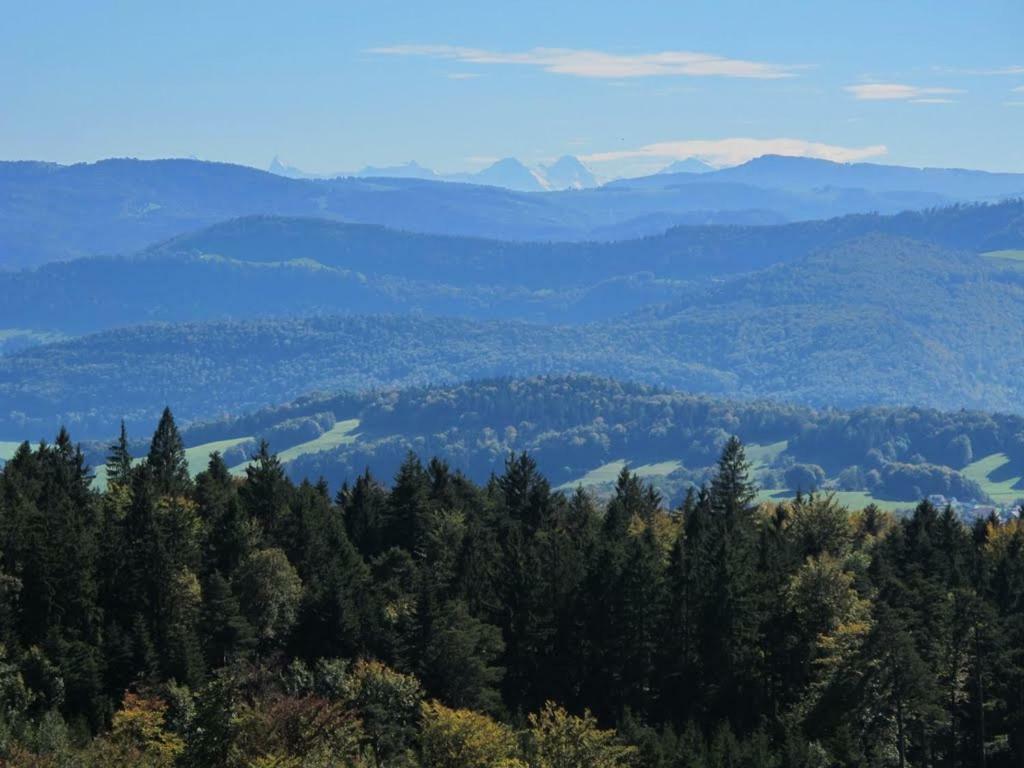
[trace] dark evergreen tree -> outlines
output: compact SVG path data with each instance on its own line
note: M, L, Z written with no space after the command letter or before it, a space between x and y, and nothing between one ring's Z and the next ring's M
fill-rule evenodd
M230 576L256 543L257 530L251 525L239 495L236 483L219 452L214 452L210 457L207 469L196 478L196 497L199 515L203 523L203 560L205 567Z
M295 544L284 540L293 532L290 518L290 504L293 492L293 486L286 476L279 460L276 455L270 452L269 445L265 440L261 440L257 451L246 468L246 481L240 489L240 493L247 515L258 523L263 534L273 543L289 549L288 544Z
M169 406L164 410L152 439L147 459L150 480L156 493L163 495L178 495L186 493L191 486L184 446Z
M243 656L254 649L256 645L255 636L251 626L242 614L238 600L227 580L215 570L207 579L204 585L203 603L200 627L207 664L212 668L223 667L239 656Z
M385 546L397 546L413 552L420 535L421 518L426 512L429 495L429 478L419 458L409 451L396 474L391 492L388 496L388 504L386 514L384 541ZM357 513L357 517L367 517L367 513Z
M373 557L380 553L385 546L400 542L406 545L411 543L408 537L415 527L405 530L399 530L404 526L396 526L389 516L388 505L389 495L367 470L359 476L351 487L344 488L337 496L337 502L340 507L348 537L361 553L368 557Z
M305 658L355 656L367 648L366 627L371 612L372 598L369 592L369 569L347 535L342 514L331 504L324 487L303 483L297 490L290 515L295 522L298 545L294 558L305 588L297 627L293 634L295 650Z
M132 458L129 448L126 427L123 418L120 427L120 433L117 442L111 445L106 462L106 474L108 483L124 486L130 485L132 465Z

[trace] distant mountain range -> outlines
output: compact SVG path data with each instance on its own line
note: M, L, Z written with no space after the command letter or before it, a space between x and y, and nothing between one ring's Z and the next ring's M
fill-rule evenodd
M692 173L708 173L716 170L715 167L695 157L674 161L659 172L661 174Z
M619 240L657 234L675 225L767 223L820 219L860 212L892 213L976 201L992 201L1024 195L1024 174L995 174L973 171L905 168L864 164L847 165L798 158L764 157L736 167L702 173L662 173L642 178L615 181L593 189L585 168L569 157L541 170L562 185L585 187L571 190L525 193L493 186L502 183L532 186L540 174L510 159L477 173L476 183L454 183L411 177L428 171L412 164L396 169L371 169L375 173L406 173L406 178L295 179L234 165L187 160L142 161L121 159L69 166L28 162L0 162L0 269L14 269L85 256L131 253L164 239L241 216L260 215L314 217L356 223L377 224L408 231L520 241Z
M541 165L531 169L517 159L510 157L501 159L474 173L440 174L413 161L395 166L367 166L357 172L341 172L321 175L307 173L293 166L284 165L276 155L267 170L271 173L293 179L333 179L349 177L360 178L394 178L457 182L499 187L522 192L534 192L592 188L599 185L595 176L577 157L565 155L549 166Z

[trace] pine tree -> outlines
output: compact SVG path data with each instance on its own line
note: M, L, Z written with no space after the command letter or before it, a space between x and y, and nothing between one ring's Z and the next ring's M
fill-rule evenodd
M551 513L551 495L549 482L539 473L535 459L525 453L511 454L506 461L504 474L497 478L497 483L503 494L506 513L511 520L522 523L528 532L532 533L544 525Z
M217 668L225 665L237 655L245 654L255 648L256 642L252 627L242 614L238 599L233 592L229 583L220 573L215 571L209 576L204 586L203 602L200 627L203 639L207 663L212 668Z
M495 714L502 708L498 687L504 671L496 663L505 648L498 628L471 616L462 601L452 601L443 607L435 617L428 630L428 638L422 663L422 678L428 691L452 707L462 707Z
M296 491L292 511L299 545L293 559L304 585L304 596L292 645L304 658L354 656L365 649L365 625L373 596L369 587L369 569L347 535L343 519L337 507L332 506L323 489L304 482Z
M192 487L183 443L177 428L170 408L165 408L152 439L147 461L149 476L158 495L180 495L185 493Z
M373 477L367 469L351 487L338 494L337 501L340 506L348 538L362 554L368 557L373 557L383 551L385 541L396 539L405 544L412 544L406 538L410 532L403 524L392 527L396 520L388 518L388 495L385 490Z
M132 464L132 458L129 449L126 426L122 418L120 426L120 433L117 442L110 446L110 452L106 461L106 472L108 483L126 487L130 485Z
M276 454L271 453L266 440L261 440L258 450L246 468L246 481L239 490L247 515L258 523L263 533L271 543L282 546L290 553L294 552L295 542L286 540L291 529L289 517L293 489Z
M658 664L661 658L665 616L668 600L662 551L652 526L648 525L639 535L633 535L628 545L620 586L615 597L622 601L621 622L616 628L620 636L619 662L621 666L619 695L622 705L647 718L653 715L658 690L662 682L658 673Z
M196 478L196 497L200 517L203 522L204 539L203 548L203 563L207 572L214 570L230 576L252 549L256 532L245 512L238 492L237 485L219 452L214 452L210 457L207 469Z
M702 523L706 523L708 529L703 535L700 569L704 573L700 617L700 655L704 669L703 680L709 705L719 718L729 718L740 728L750 727L761 702L763 674L759 667L761 638L760 615L757 588L754 509L751 505L757 494L749 479L749 468L741 442L733 436L726 444L711 483Z
M421 517L426 513L429 496L429 478L419 459L411 450L406 456L395 477L392 489L387 499L386 522L383 541L378 542L379 547L384 548L394 546L401 547L411 552L415 549L421 528ZM357 527L354 520L350 529ZM358 541L357 537L353 536L353 541Z

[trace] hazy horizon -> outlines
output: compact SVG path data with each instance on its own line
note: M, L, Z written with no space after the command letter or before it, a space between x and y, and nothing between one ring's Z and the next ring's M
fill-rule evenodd
M207 5L188 2L174 9L103 2L84 8L69 2L6 9L9 39L0 54L0 91L6 107L0 117L0 158L72 163L115 157L197 157L264 168L275 155L306 172L321 174L415 161L446 173L475 171L502 157L516 157L531 167L570 153L604 177L645 175L679 158L695 156L716 165L734 165L757 155L778 153L909 166L1024 172L1024 61L1019 44L1024 7L1011 1L972 7L971 14L937 13L929 5L839 2L824 7L732 1L671 7L640 2L625 10L599 4L580 10L528 1L497 18L490 9L460 2L420 9L392 3L342 5L315 3L287 11L268 3Z

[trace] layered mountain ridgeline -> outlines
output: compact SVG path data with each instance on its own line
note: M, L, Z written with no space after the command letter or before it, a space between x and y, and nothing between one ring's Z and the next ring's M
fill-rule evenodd
M667 172L639 179L625 179L613 182L607 186L669 186L710 180L797 191L819 190L840 193L861 190L893 195L908 194L914 191L927 191L937 196L954 199L996 200L1001 198L1024 196L1023 174L985 172L952 168L920 168L869 163L838 163L816 158L765 155L739 165L721 169L706 175L690 172Z
M1024 179L1017 175L943 171L942 192L934 192L937 171L878 167L897 176L898 183L859 172L856 166L817 164L810 172L798 158L767 158L730 170L701 174L668 174L595 189L544 193L518 193L500 188L412 179L291 179L245 167L189 160L138 161L114 160L68 166L25 162L0 164L0 251L4 256L0 268L10 269L84 256L133 252L156 241L228 219L255 214L316 217L384 225L414 231L520 240L618 238L658 232L678 221L691 222L695 211L714 218L715 212L750 213L746 221L814 219L856 212L877 211L887 213L965 201L992 200L1024 194ZM802 186L790 182L793 175L800 175Z
M24 326L78 334L142 322L168 322L332 313L421 312L487 319L520 319L547 322L585 322L610 318L652 304L700 301L708 292L701 282L797 261L873 232L904 237L976 253L1001 253L1024 247L1024 202L968 206L892 216L860 215L787 225L680 227L658 236L615 243L523 243L399 232L375 226L345 224L323 220L257 217L234 220L164 242L128 257L82 259L14 273L0 273L0 328ZM1015 267L1009 259L989 259L988 267ZM888 244L879 243L877 259L888 258ZM839 285L828 293L847 290Z
M731 434L742 437L754 462L754 476L765 498L790 498L796 491L831 490L851 506L874 502L888 508L904 508L933 493L966 501L1011 505L1024 496L1024 417L964 411L948 412L917 408L866 408L853 411L817 410L767 402L733 402L598 378L545 376L526 379L498 379L461 384L310 398L236 417L227 417L186 429L183 434L192 473L203 470L212 451L220 451L227 465L240 475L264 439L293 478L324 477L334 489L368 471L386 480L394 476L409 453L442 458L479 483L500 470L510 453L528 452L556 485L571 488L580 484L608 493L625 465L654 485L670 500L680 500L688 488L705 482L717 457ZM86 444L86 459L96 467L106 461L109 440ZM137 456L146 450L142 441L130 444Z
M345 316L131 327L32 348L0 358L0 439L46 435L65 422L84 438L108 435L121 417L140 424L155 418L165 403L173 403L186 421L278 403L310 392L422 384L499 375L590 373L733 397L764 397L819 406L907 405L1019 412L1022 403L1024 358L1019 331L1024 325L1024 271L998 266L996 260L902 239L870 236L769 269L710 284L667 307L646 310L628 318L576 326L405 316Z

